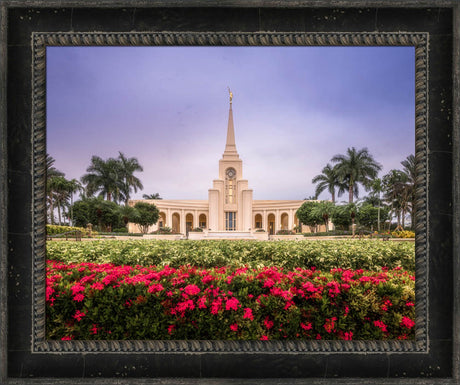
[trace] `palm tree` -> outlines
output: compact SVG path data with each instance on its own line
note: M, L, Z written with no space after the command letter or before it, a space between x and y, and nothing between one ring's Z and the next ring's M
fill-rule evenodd
M373 196L377 198L378 206L377 229L380 233L380 220L381 200L381 194L383 191L384 186L383 185L382 181L380 178L376 178L371 182L370 186L372 193Z
M143 189L143 186L139 178L138 178L133 174L138 171L142 173L143 169L139 163L137 158L126 158L122 152L119 152L118 160L120 163L121 177L121 181L122 185L121 192L125 201L125 205L128 205L131 189L135 192L139 189Z
M162 199L159 194L160 193L154 193L152 194L143 194L143 198L146 199L156 199L160 200Z
M394 214L397 218L398 227L402 226L401 225L401 216L403 219L403 226L405 213L407 209L407 202L408 198L406 184L408 180L407 174L402 171L393 169L387 174L383 177L384 193L385 198L389 203Z
M335 189L338 188L340 195L345 191L346 186L344 183L340 183L339 178L337 172L337 166L333 167L328 163L322 170L321 174L317 175L312 179L312 183L317 184L315 192L315 196L318 197L324 190L328 190L332 197L332 203L335 203Z
M416 176L416 168L415 157L411 153L404 161L400 162L403 167L403 171L407 176L406 190L405 192L408 197L408 202L410 205L411 224L412 228L414 227L415 213L415 204L416 196L415 192Z
M113 158L110 158L106 161L98 156L92 156L90 165L87 169L87 174L82 176L81 180L86 186L87 195L91 196L99 191L99 196L106 197L107 201L117 201L120 197L120 192L124 187L122 183L122 173L120 165L120 162Z
M382 166L374 160L373 156L369 153L367 147L357 151L354 147L347 149L347 155L335 155L331 161L336 163L336 169L339 180L347 185L349 194L349 203L353 203L353 197L359 197L358 183L362 184L367 191L369 188L370 181L376 177ZM339 190L339 197L341 194Z
M326 228L326 232L328 232L329 218L333 215L335 207L335 205L333 202L325 201L321 201L316 205L314 209L316 213L316 215L322 218L324 222Z
M66 175L62 172L58 170L53 166L55 162L55 159L51 156L48 154L46 154L46 174L47 178L50 178L56 176L62 176Z
M49 179L49 188L52 193L52 197L57 207L58 211L58 224L60 225L62 224L61 219L61 208L68 199L69 197L69 181L65 177L61 176L57 176ZM51 207L51 216L53 217L54 206L51 204L50 209ZM53 221L52 219L52 225Z
M70 200L70 220L73 226L73 195L78 191L82 191L83 187L79 181L75 179L73 179L68 181L67 186L67 190L69 194Z

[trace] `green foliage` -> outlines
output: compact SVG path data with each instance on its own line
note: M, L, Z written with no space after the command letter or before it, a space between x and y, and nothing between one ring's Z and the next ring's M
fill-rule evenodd
M359 224L368 228L376 229L378 222L378 207L375 207L370 204L364 204L359 206L357 214L357 220ZM380 208L380 222L382 223L389 219L389 207L384 206Z
M301 207L297 210L296 215L298 219L299 219L301 223L312 227L322 223L323 221L322 215L321 215L319 210L317 209L319 204L318 202L307 202L309 201L303 203Z
M295 233L293 231L289 230L280 230L276 232L276 235L294 235Z
M73 209L74 221L77 226L84 227L89 223L93 224L93 226L97 226L98 230L105 231L114 228L119 228L124 226L122 216L119 210L119 206L115 203L110 201L105 201L101 198L96 198L87 198L74 202Z
M154 204L151 204L143 202L137 202L134 206L135 213L132 217L132 222L138 224L143 234L148 232L148 228L157 222L159 218L159 212L157 208Z
M413 242L386 242L370 240L306 240L297 241L282 241L272 242L215 240L185 241L153 240L109 240L86 242L68 242L64 241L47 243L47 259L68 263L87 262L148 266L152 265L177 267L188 264L203 267L229 266L234 267L248 266L255 268L274 265L290 270L300 267L308 268L314 266L323 270L339 267L353 269L365 269L374 270L384 266L391 268L401 266L404 270L415 271L415 246Z
M352 204L340 205L335 206L335 210L333 211L331 219L337 229L347 230L352 224L352 213L356 213L357 210L355 204L351 203Z
M80 231L84 237L85 236L88 235L88 231L86 228L80 227L65 226L53 225L46 225L46 234L49 235L56 235L65 233L73 231ZM92 235L97 235L98 233L94 231L93 230Z

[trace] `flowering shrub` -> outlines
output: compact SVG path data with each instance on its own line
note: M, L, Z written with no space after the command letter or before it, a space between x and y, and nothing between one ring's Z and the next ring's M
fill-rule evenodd
M54 225L48 225L47 223L46 228L46 234L49 235L54 235L61 234L72 231L80 231L84 236L88 235L88 229L81 227L64 226ZM93 236L98 234L96 231L92 231Z
M393 237L400 238L413 238L415 237L415 233L412 231L406 230L402 230L404 231L395 231L391 232L391 234Z
M353 270L338 268L323 272L312 267L287 270L276 267L228 267L200 268L189 266L135 266L87 263L66 264L58 261L47 261L46 313L46 336L50 339L103 339L155 339L269 340L322 339L365 340L414 339L414 275L397 267L393 269L382 268L377 271Z
M400 267L409 271L415 271L415 245L411 242L377 242L370 240L335 240L313 241L309 240L268 242L223 240L219 241L171 241L149 240L106 240L87 242L47 242L47 259L65 262L84 262L125 264L130 265L149 265L178 267L188 264L209 268L218 266L259 268L265 266L278 266L291 271L297 267L308 268L313 265L322 270L327 270L338 267L349 269L360 269L374 270L384 266L389 268Z

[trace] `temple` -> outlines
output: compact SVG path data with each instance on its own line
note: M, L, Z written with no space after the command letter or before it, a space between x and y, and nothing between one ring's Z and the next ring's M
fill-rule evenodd
M155 204L160 212L160 220L150 228L149 232L154 231L162 227L169 227L175 232L189 236L193 232L193 238L198 239L233 238L256 239L267 238L281 230L305 231L310 232L310 228L306 226L299 226L299 221L295 214L297 210L305 201L301 200L253 200L253 190L249 188L249 182L243 176L243 162L240 158L236 147L232 103L233 96L229 89L230 95L230 101L225 149L219 163L218 178L213 180L212 187L208 191L208 200L131 200L128 204L133 205L139 201ZM133 232L140 232L136 224L129 223L128 231ZM200 228L204 231L196 233L191 230Z

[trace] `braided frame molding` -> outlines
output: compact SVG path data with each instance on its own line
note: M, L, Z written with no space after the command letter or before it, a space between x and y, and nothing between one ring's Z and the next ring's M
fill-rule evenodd
M33 51L33 109L32 113L33 131L33 273L32 352L147 352L188 353L192 352L249 353L351 352L356 353L381 352L415 352L426 353L428 349L428 218L427 133L428 110L427 106L428 90L428 33L285 33L228 33L224 32L198 33L193 32L181 33L170 32L158 33L139 32L121 33L106 33L100 32L88 33L68 32L50 33L34 32L32 37ZM164 341L153 340L143 341L62 341L45 339L45 300L46 218L45 185L46 157L46 46L189 46L225 46L229 45L250 46L415 46L415 156L417 167L416 192L416 282L416 333L415 341L338 341L334 340L276 341L200 341L196 340Z

